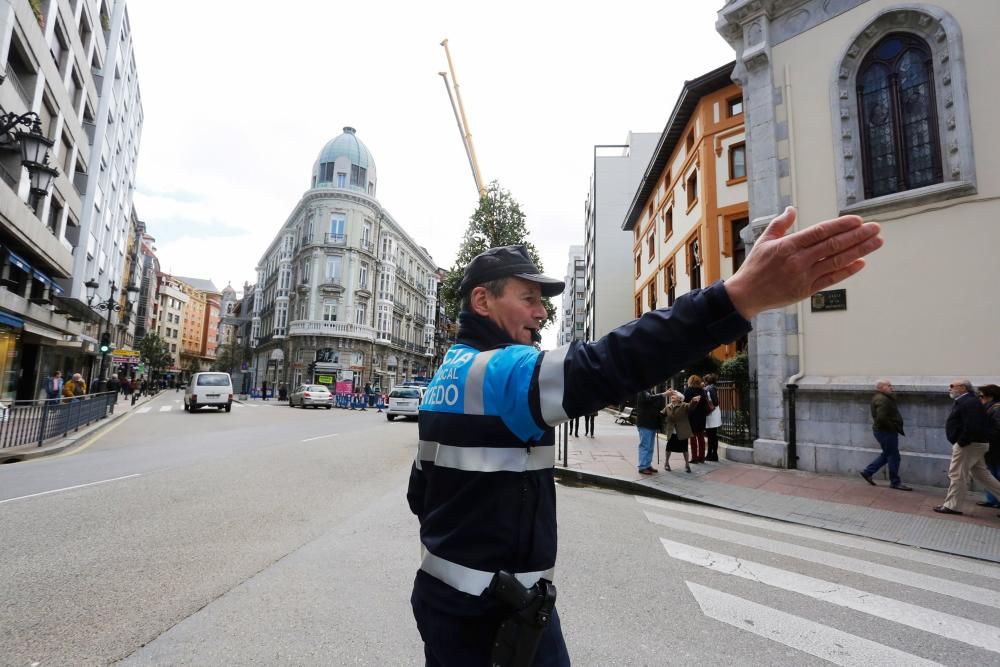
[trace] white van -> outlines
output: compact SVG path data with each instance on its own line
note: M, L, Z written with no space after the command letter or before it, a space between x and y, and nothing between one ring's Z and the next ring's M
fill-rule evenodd
M184 400L184 409L189 412L193 412L204 406L212 406L220 410L224 408L227 413L231 411L234 392L230 375L223 372L201 372L194 374L185 389Z

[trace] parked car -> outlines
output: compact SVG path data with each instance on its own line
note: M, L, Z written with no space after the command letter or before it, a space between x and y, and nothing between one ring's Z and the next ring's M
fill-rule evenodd
M298 386L289 396L289 406L294 407L299 406L303 408L308 406L317 407L324 407L331 410L334 400L334 396L325 385L309 384L304 384Z
M386 412L387 421L394 421L396 416L417 418L419 411L419 406L421 402L426 388L421 386L397 386L389 394L388 406Z
M200 372L193 375L185 390L184 397L184 409L189 412L193 412L205 406L215 407L219 410L231 411L234 392L230 375L223 372Z

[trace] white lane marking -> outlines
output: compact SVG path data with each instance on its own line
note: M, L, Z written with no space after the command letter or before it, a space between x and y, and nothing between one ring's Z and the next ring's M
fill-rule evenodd
M340 435L336 433L332 434L324 435L305 439L300 442L307 442L325 438L334 437L338 435Z
M712 570L757 582L857 611L991 651L1000 653L1000 628L881 596L831 582L710 551L661 538L666 551L673 558Z
M136 412L138 414L143 414L147 413L151 410L151 406L147 406L137 409Z
M940 664L822 624L694 583L685 581L705 616L839 665L891 665L896 664L917 667L941 666Z
M866 538L773 520L755 518L734 510L723 510L636 496L637 502L691 515L713 518L747 527L759 528L774 532L885 555L1000 580L1000 566L974 561L963 557L940 554L919 549L880 541L874 538Z
M911 587L983 605L1000 608L1000 592L864 560L785 542L768 537L747 534L707 524L701 524L649 512L644 512L649 521L666 527L798 559Z
M130 475L104 480L46 491L19 497L2 500L0 500L0 504L11 502L24 499L46 495L86 487L127 479L140 476L140 474L132 474Z
M168 405L166 406L162 406L159 408L159 412L168 412L172 410L174 406Z

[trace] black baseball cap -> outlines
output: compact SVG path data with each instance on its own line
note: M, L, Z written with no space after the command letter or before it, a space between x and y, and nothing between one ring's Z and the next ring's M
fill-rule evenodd
M524 244L491 248L476 256L466 268L460 287L460 294L464 296L472 291L475 287L494 280L507 277L515 277L538 283L543 296L552 297L561 294L565 287L565 282L542 275L531 259Z

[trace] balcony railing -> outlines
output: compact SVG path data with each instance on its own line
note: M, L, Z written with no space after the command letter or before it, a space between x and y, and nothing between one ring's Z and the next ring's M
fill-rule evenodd
M360 243L360 248L370 253L374 253L374 244L372 241L363 239Z
M289 336L302 335L315 335L336 336L360 339L370 341L375 340L375 329L369 326L345 322L338 322L319 320L297 320L291 322L288 327Z
M328 245L334 245L341 246L346 245L346 235L341 234L325 233L325 243Z

